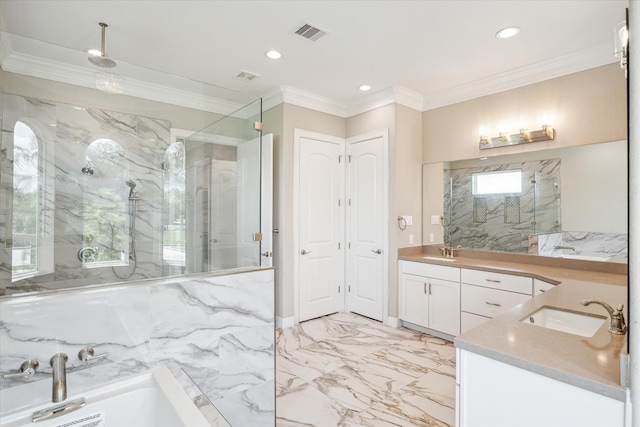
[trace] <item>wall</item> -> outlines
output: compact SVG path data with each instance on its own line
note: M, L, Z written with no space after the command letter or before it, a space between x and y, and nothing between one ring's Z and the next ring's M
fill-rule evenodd
M55 270L48 270L47 274L11 283L11 246L0 255L0 295L11 284L12 290L57 289L61 286L77 286L120 281L121 277L135 279L162 276L163 174L161 167L164 153L170 142L170 122L162 120L38 99L6 94L3 99L2 149L8 153L2 168L10 173L13 166L13 131L17 120L27 123L38 135L40 150L47 150L47 190L39 190L46 193L46 211L53 212L53 223L47 221L43 231L53 237L52 243ZM129 246L127 237L114 241L114 229L118 236L129 236L129 230L126 219L133 208L128 198L130 188L124 183L129 180L135 181L139 199L136 203L136 251L135 272L131 261L111 268L112 264L96 267L80 261L78 254L82 248L95 247L106 253L117 252L108 260L117 259L119 251ZM1 185L3 194L12 195L13 181L3 174ZM93 150L94 142L104 138L113 141L113 148ZM89 176L81 172L89 159L93 164L94 174ZM0 241L11 241L11 227L1 227L5 234L0 236ZM11 203L7 196L8 208L3 206L4 216L11 218ZM91 220L91 215L97 215L99 220ZM124 259L131 260L127 253ZM49 253L52 249L42 249Z
M107 287L0 301L0 334L2 345L0 352L0 369L3 373L14 372L25 359L40 360L40 370L30 379L0 379L0 400L5 405L13 388L27 383L40 382L46 385L40 395L30 396L31 401L22 402L23 406L51 401L51 383L49 358L60 351L68 354L67 379L69 397L98 385L161 365L183 369L231 425L273 426L275 409L273 307L273 270L265 269L236 274L219 275L209 274L131 283L124 287ZM93 346L97 354L107 352L107 358L85 366L75 357L84 344Z
M492 156L626 139L626 90L624 74L616 63L503 92L424 112L423 117L423 163L432 163ZM538 130L544 120L556 129L556 141L543 142L483 150L479 150L479 129L483 126L490 137L495 137L500 130L516 134L521 126Z

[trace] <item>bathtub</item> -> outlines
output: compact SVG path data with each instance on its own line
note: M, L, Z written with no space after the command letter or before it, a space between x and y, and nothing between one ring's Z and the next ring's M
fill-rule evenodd
M0 414L0 427L32 426L37 427L180 427L210 427L209 423L188 396L166 366L160 366L144 373L138 374L107 384L77 395L70 395L64 402L40 404L12 412ZM84 398L85 406L68 413L33 423L32 419L34 413L63 405ZM21 399L17 394L30 393L29 384L21 387L16 387L11 399Z

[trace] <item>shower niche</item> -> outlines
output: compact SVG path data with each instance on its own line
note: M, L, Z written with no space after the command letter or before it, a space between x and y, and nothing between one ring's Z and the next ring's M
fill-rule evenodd
M197 132L173 130L170 120L149 117L2 93L2 134L0 188L0 295L50 290L247 267L261 266L266 260L259 254L271 252L270 243L257 237L272 234L260 220L270 215L261 213L263 187L269 179L263 178L263 146L261 133L253 124L261 121L261 100L256 101Z

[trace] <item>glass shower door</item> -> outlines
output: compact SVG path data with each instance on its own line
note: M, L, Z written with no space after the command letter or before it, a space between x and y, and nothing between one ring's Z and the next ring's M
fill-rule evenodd
M261 265L261 154L262 146L261 117L261 99L250 104L184 139L185 154L186 252L186 273L192 273L242 267L252 267Z

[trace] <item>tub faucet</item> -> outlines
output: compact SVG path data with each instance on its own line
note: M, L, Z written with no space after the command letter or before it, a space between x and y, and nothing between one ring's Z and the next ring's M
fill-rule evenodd
M624 307L623 304L619 304L615 311L610 305L605 302L600 301L591 299L585 299L579 303L584 306L587 306L593 303L600 305L606 309L609 313L611 318L611 323L608 331L613 334L620 335L624 335L627 329L623 313L622 311Z
M67 397L66 370L66 363L69 357L64 353L57 353L51 358L50 363L52 370L53 377L52 400L55 403L64 401Z

